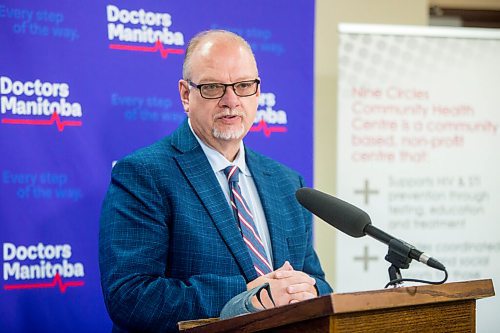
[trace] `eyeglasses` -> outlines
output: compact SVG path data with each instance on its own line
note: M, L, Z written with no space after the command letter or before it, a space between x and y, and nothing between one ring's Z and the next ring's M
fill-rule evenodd
M258 87L260 83L259 79L252 80L242 81L230 84L218 83L213 83L197 84L189 80L187 82L193 87L199 89L201 96L206 99L216 99L221 98L224 96L227 87L232 87L234 92L237 96L244 97L251 96L257 93Z

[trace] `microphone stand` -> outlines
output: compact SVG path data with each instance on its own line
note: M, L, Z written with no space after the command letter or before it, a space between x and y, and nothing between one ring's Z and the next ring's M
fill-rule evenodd
M391 265L388 270L389 276L390 281L398 280L402 279L401 269L408 269L410 264L412 260L409 256L411 249L414 247L400 240L396 239L391 239L388 244L389 247L387 255L385 256L385 260L392 264ZM403 282L401 281L393 284L395 288L402 286Z

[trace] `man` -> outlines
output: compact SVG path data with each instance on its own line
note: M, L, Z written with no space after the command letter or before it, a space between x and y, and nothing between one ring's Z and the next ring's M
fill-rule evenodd
M254 308L273 307L267 291L262 292L262 306L250 292L268 284L276 306L293 303L331 292L311 243L311 215L302 208L295 199L295 191L304 185L302 178L291 170L246 148L241 141L252 125L257 111L260 81L254 56L249 46L241 37L226 31L207 31L194 37L187 48L183 69L183 80L179 81L180 98L189 119L168 137L123 159L114 166L110 187L102 209L99 250L102 285L107 308L117 330L158 331L175 331L177 321L219 316L224 305L235 296L249 297Z

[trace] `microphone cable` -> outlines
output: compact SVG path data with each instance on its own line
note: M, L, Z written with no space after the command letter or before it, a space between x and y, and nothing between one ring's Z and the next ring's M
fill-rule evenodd
M384 289L387 288L392 285L396 286L398 284L405 282L416 282L428 284L437 285L442 284L446 282L448 278L448 273L446 269L442 271L444 271L445 275L444 279L440 281L431 281L418 279L408 278L402 278L394 279L390 281L385 285Z

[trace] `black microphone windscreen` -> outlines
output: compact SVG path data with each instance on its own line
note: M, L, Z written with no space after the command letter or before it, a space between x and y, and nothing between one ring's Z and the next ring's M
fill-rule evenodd
M300 204L310 211L315 215L319 217L329 224L343 232L353 237L361 237L365 235L364 229L367 225L372 223L368 214L362 210L344 201L314 189L308 188L301 188L296 191L296 197Z

